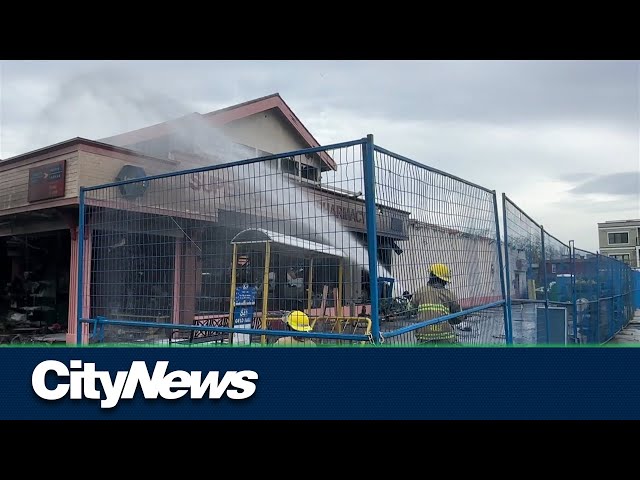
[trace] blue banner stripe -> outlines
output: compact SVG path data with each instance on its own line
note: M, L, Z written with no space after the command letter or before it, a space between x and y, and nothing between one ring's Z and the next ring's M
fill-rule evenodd
M431 420L452 419L501 420L506 419L555 420L606 419L617 420L640 419L640 386L633 369L620 367L639 363L640 350L633 348L390 348L383 347L298 349L294 348L196 348L188 351L154 348L7 348L0 349L2 388L0 392L0 419L120 419L319 420ZM127 372L134 361L146 362L150 375L158 361L168 362L167 374L178 370L202 372L202 379L211 371L219 371L221 379L227 371L253 371L258 374L253 395L245 399L232 399L225 390L220 399L190 399L189 395L173 400L144 398L139 386L133 399L120 399L113 408L101 408L99 400L83 399L71 400L68 395L58 400L43 400L34 393L31 381L36 366L46 360L55 360L69 368L72 360L94 363L96 371L104 371L113 379L119 371ZM69 383L67 378L58 379L50 372L45 379L49 389Z

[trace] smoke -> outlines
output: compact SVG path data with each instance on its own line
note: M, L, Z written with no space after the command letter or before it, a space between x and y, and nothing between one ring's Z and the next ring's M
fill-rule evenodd
M52 101L37 115L38 121L28 136L29 144L36 148L79 136L86 138L98 138L133 130L172 119L190 113L187 105L159 92L151 87L149 80L136 77L124 70L113 67L105 67L71 77L61 85ZM71 133L61 129L70 115L74 118L74 125L80 125L79 129Z
M72 77L62 85L53 101L39 114L44 125L39 125L31 134L31 143L45 145L77 136L92 138L106 137L178 118L193 113L186 103L178 101L152 87L149 81L136 77L118 68L108 67ZM367 250L350 231L346 230L337 218L324 215L317 203L306 194L302 187L291 181L266 162L248 165L234 172L238 198L242 199L242 208L263 211L267 208L278 209L282 214L281 203L289 206L283 212L295 226L295 233L342 250L351 262L369 270L369 261ZM194 115L172 123L173 131L185 145L191 145L194 152L212 160L213 164L220 164L247 158L247 153L213 127L202 117ZM64 123L58 120L67 115L73 115L84 130L65 137L55 126ZM378 267L378 276L391 276L382 265ZM397 285L398 290L403 291L403 285ZM273 198L277 191L278 201ZM211 209L217 208L212 204Z
M233 179L238 183L234 197L242 199L242 209L256 211L270 210L267 216L271 218L277 217L276 209L293 222L294 232L285 232L305 237L310 240L332 246L344 252L350 261L369 270L369 259L367 250L350 231L346 229L336 217L330 217L324 214L316 202L307 194L303 188L275 170L269 162L261 162L248 165L234 171ZM226 151L225 162L246 159L246 155L201 117L193 116L175 124L172 129L182 140L191 143L198 155L213 159L220 158L220 150ZM392 276L382 265L378 265L378 276L389 277ZM403 285L397 285L398 290L403 291ZM283 210L279 206L287 206ZM279 196L276 201L274 195Z

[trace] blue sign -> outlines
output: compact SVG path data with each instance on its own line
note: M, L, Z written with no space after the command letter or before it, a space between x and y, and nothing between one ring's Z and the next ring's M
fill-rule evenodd
M235 301L235 306L242 305L255 305L256 298L257 294L257 287L248 285L246 283L236 288Z
M250 327L252 322L255 307L257 292L257 287L244 284L236 288L234 311L234 327L246 325Z
M234 310L234 327L245 325L251 325L252 319L253 319L254 307L252 304L247 306L236 306Z

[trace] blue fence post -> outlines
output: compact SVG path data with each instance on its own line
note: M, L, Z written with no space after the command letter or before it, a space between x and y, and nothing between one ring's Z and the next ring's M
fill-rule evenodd
M93 334L90 334L89 338L95 338L97 342L102 343L104 342L104 333L105 317L97 316L94 322L94 330Z
M545 240L545 233L544 228L541 224L540 228L541 236L541 257L543 273L543 278L544 286L543 286L545 305L545 314L546 336L546 343L549 344L550 342L550 334L549 311L548 288L547 272L546 263Z
M615 265L611 259L608 260L609 268L609 294L611 297L611 303L610 312L608 316L609 320L609 339L614 338L612 337L617 333L616 298L616 283L614 279L615 273Z
M377 268L377 219L375 193L375 163L374 158L375 154L374 149L375 148L373 134L368 134L364 146L363 164L367 236L371 307L372 334L374 343L378 345L380 338L379 305L378 271Z
M620 320L620 330L626 326L625 313L626 312L625 305L624 285L625 271L626 265L621 265L618 270L618 281L617 279L619 293L620 297L619 298L618 304Z
M571 284L571 297L573 313L573 335L574 343L577 343L578 335L578 322L577 299L577 282L576 284L577 271L575 257L575 244L574 240L570 240L569 245L570 249L571 279L570 286Z
M620 291L620 329L622 329L627 326L627 318L626 313L630 310L627 306L627 297L625 294L625 279L627 276L627 265L622 265L620 268L620 272L618 276L618 279Z
M633 294L633 301L632 299L633 311L631 317L632 320L634 311L640 308L640 270L630 270L632 276L630 284L629 283L630 294Z
M628 282L627 278L631 279L629 271L629 266L625 265L622 270L621 275L621 293L623 294L621 307L623 312L622 323L623 321L622 328L626 327L628 320L629 313L632 311L631 304L629 301L630 294L629 289Z
M85 218L85 192L84 187L80 187L79 196L79 210L78 233L77 239L78 243L78 265L77 269L78 273L77 286L77 321L76 344L77 346L82 345L82 324L83 300L83 293L84 260Z
M509 269L508 244L506 220L505 194L502 195L503 207L504 237L504 250L501 241L496 191L493 191L494 209L494 214L496 229L496 239L497 243L500 278L502 298L504 302L503 306L505 329L505 335L507 346L513 343L512 331L510 282ZM504 263L503 260L503 250L504 252ZM505 264L506 266L506 274L505 271Z
M625 310L626 314L624 320L624 325L625 327L633 317L635 309L633 296L635 293L633 288L634 276L636 271L631 269L630 266L625 266L624 272L623 285L623 289L625 289Z
M628 290L629 288L630 306L630 314L627 321L631 321L634 318L636 310L640 309L640 270L633 270L629 268L629 283Z
M618 304L620 320L620 330L626 326L625 312L626 312L625 304L624 285L624 281L626 270L626 265L621 265L618 270L618 288L620 296L619 299Z
M600 259L600 255L599 252L596 256L596 271L595 275L596 287L596 325L595 340L597 344L600 344L600 279L599 277L600 267L599 263Z

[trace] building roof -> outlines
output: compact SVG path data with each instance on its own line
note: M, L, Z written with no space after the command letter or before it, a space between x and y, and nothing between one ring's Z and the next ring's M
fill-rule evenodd
M625 220L611 220L603 222L599 222L597 226L611 226L611 224L617 224L621 223L626 224L636 224L640 223L640 219L627 219Z
M125 146L163 136L169 134L172 130L172 126L189 118L196 116L204 118L214 126L221 126L246 117L269 110L274 109L280 112L287 123L291 125L298 134L309 147L320 147L319 143L302 123L278 93L258 98L204 114L200 114L196 112L177 119L102 139L99 141ZM337 166L334 160L325 152L320 152L319 155L323 162L331 169L335 170ZM282 152L271 152L276 154Z
M143 158L151 159L151 160L175 165L176 162L147 155L141 153L130 149L80 137L70 139L28 152L8 158L0 162L0 168L9 165L21 163L27 160L71 147L75 147L79 145L84 145L122 154Z

